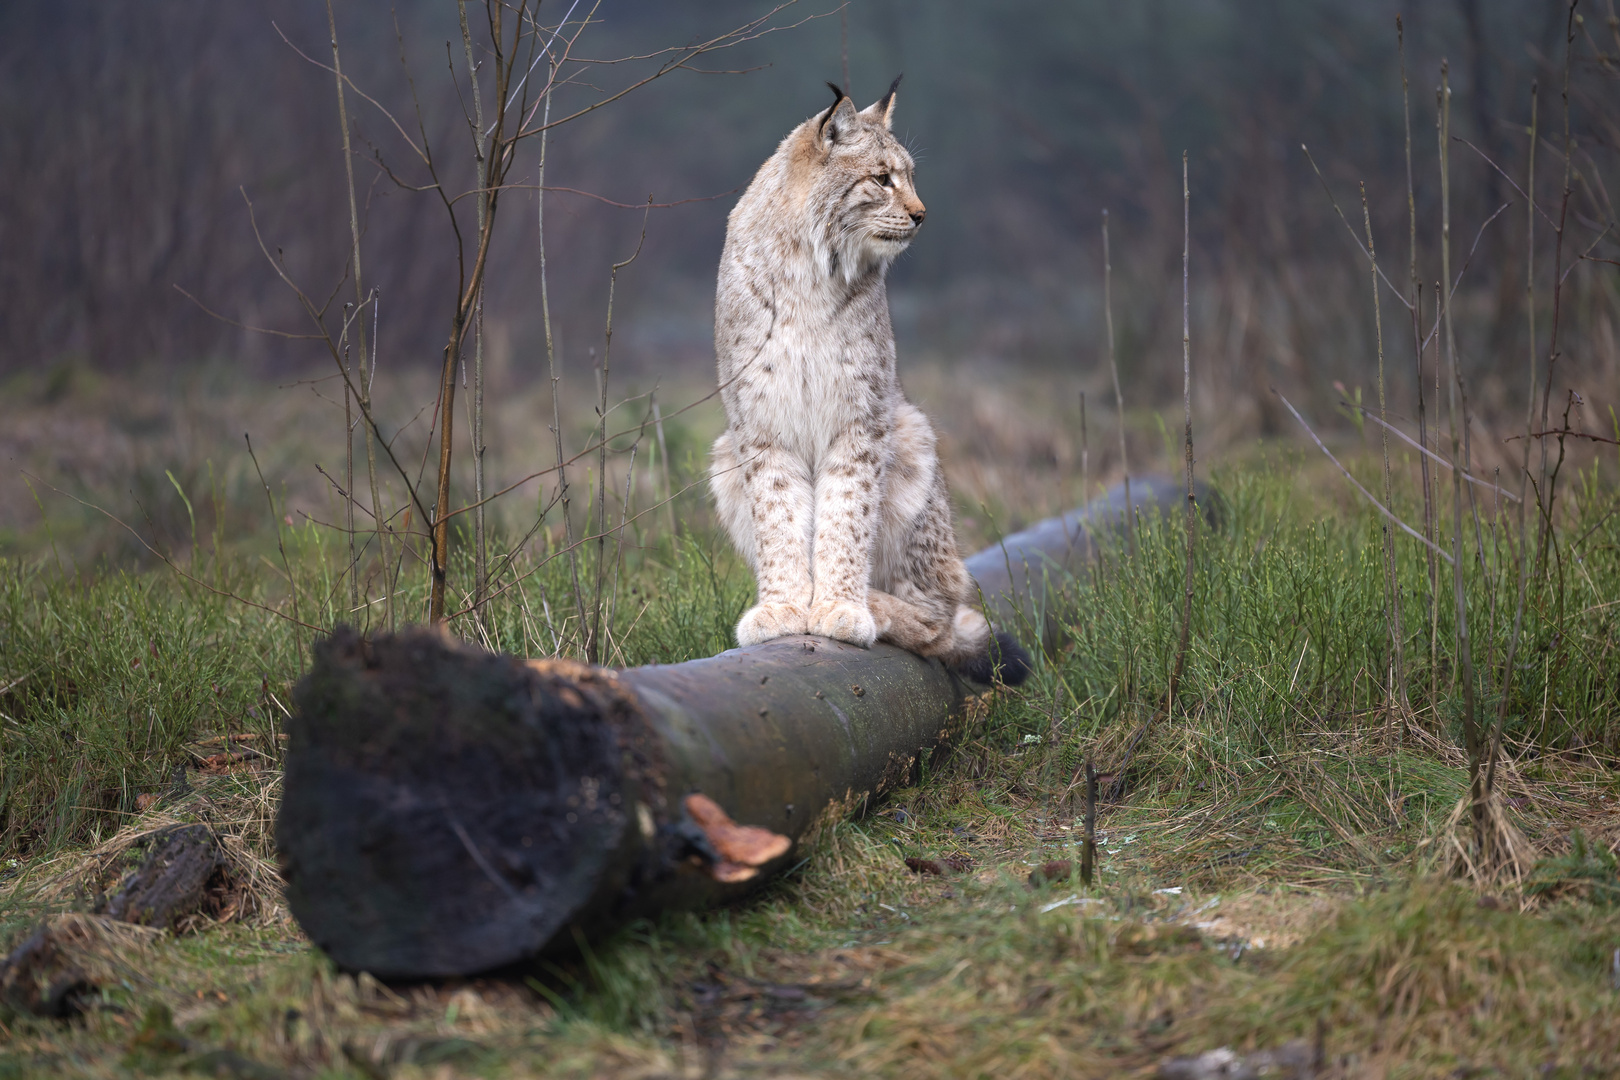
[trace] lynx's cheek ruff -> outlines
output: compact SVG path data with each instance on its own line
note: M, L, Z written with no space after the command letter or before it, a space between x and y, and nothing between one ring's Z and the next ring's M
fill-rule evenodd
M943 661L974 681L1020 683L1030 671L1030 658L1011 636L995 631L976 608L976 590L958 554L946 486L936 457L934 432L923 414L904 399L898 380L886 288L888 265L914 240L928 211L914 190L912 158L890 132L899 78L882 99L861 111L835 87L833 105L795 127L762 166L730 215L716 294L715 338L720 385L729 427L713 447L710 480L721 522L757 577L758 599L736 628L741 645L808 631L866 647L880 639Z

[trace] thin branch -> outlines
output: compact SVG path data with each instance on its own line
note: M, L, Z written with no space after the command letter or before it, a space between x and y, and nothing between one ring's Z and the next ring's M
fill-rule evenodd
M1362 495L1387 518L1406 533L1426 546L1449 564L1455 562L1450 555L1406 524L1361 485L1324 444L1301 415L1281 392L1273 386L1272 391L1284 404L1317 446Z
M1365 408L1341 397L1340 404L1346 408L1360 413L1363 418L1381 426L1411 447L1448 470L1454 468L1454 464L1444 457L1424 447L1396 427L1367 412ZM1519 501L1519 497L1495 484L1473 475L1465 469L1462 476L1470 483L1485 488L1500 496L1515 502Z
M1343 212L1309 150L1305 144L1301 142L1301 147L1317 176L1331 204L1364 257L1370 257L1366 248ZM1412 309L1412 302L1397 289L1380 268L1378 275L1408 310Z
M213 310L203 303L195 296L176 283L172 287L211 317L223 323L245 330L291 340L319 340L324 336L319 334L302 334L255 326L238 321Z

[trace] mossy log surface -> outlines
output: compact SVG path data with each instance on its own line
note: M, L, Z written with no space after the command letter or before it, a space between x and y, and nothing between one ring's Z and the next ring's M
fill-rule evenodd
M794 848L823 814L845 812L911 780L925 756L950 744L967 723L966 699L979 691L935 662L883 643L867 650L819 637L786 638L686 663L612 671L565 660L528 660L491 654L425 628L365 640L342 627L317 647L313 668L297 687L277 833L292 912L312 939L343 968L396 978L467 975L523 962L660 911L732 900L799 858ZM1029 598L1054 567L1073 571L1098 550L1086 534L1089 507L1014 538L969 560L995 613ZM1133 502L1164 499L1162 482L1133 484ZM1097 518L1122 502L1102 498ZM1050 549L1028 542L1050 533Z

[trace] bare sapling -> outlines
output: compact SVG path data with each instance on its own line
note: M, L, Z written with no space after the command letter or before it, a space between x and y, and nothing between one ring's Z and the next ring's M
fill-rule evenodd
M1537 576L1544 582L1549 572L1549 552L1553 542L1552 527L1555 498L1554 485L1555 473L1549 473L1549 453L1545 436L1549 431L1551 394L1554 371L1559 355L1559 333L1564 280L1563 251L1568 209L1572 191L1571 181L1573 145L1571 133L1569 83L1575 33L1575 10L1578 0L1570 0L1566 31L1566 53L1561 94L1563 109L1563 180L1558 221L1554 229L1554 257L1552 287L1552 320L1544 385L1542 389L1539 446L1539 480L1536 491L1539 514L1537 549L1538 553Z
M1102 235L1104 262L1104 310L1108 352L1117 412L1117 426L1120 454L1120 467L1123 474L1125 512L1123 516L1127 543L1127 554L1135 557L1134 520L1130 489L1130 472L1127 458L1125 416L1117 356L1111 299L1111 256L1109 238L1109 212L1105 208L1102 213Z
M478 220L470 262L465 242L458 244L458 273L457 294L441 370L437 415L440 436L435 507L431 527L431 577L428 620L436 624L445 621L445 594L448 572L451 469L454 453L455 374L481 298L498 203L506 172L514 163L520 130L508 131L511 84L525 27L526 4L516 14L512 42L504 41L505 5L486 1L493 59L495 116L487 131L482 121L482 100L479 85L479 67L472 64L470 30L466 22L465 0L457 1L467 56L475 113L465 117L473 136L477 183L473 198ZM456 222L455 201L435 175L435 186L453 226ZM475 514L483 509L479 498Z
M1390 681L1387 701L1389 709L1399 716L1403 733L1409 708L1405 672L1399 589L1394 535L1387 523L1382 528L1384 544L1387 624L1390 637ZM1385 504L1393 508L1393 484L1390 458L1379 279L1369 206L1365 187L1362 183L1360 190L1363 208L1367 250L1371 270L1377 356L1377 372L1382 459L1383 491Z
M1396 15L1396 23L1402 87L1409 236L1409 310L1414 350L1420 480L1423 502L1423 534L1428 544L1426 552L1429 583L1428 603L1431 619L1431 646L1437 641L1439 566L1434 550L1438 526L1428 456L1426 406L1424 381L1421 285L1418 268L1417 223L1414 176L1412 162L1411 116L1408 76L1404 48L1404 27L1401 15ZM1431 647L1430 664L1431 685L1429 699L1432 706L1435 699L1437 655Z
M1430 630L1430 706L1438 718L1439 694L1439 617L1441 606L1439 598L1440 579L1437 574L1431 579ZM1434 344L1434 393L1432 398L1438 410L1441 389L1440 332L1442 313L1448 305L1444 303L1441 282L1437 280L1434 284L1435 306L1434 328L1429 336ZM1440 508L1437 489L1432 507L1433 525L1433 550L1440 551ZM1449 566L1453 562L1448 553L1445 558ZM1438 421L1435 445L1439 445ZM1422 373L1420 352L1420 382Z
M1455 643L1457 680L1462 686L1464 739L1469 761L1470 793L1476 850L1482 867L1493 868L1496 864L1496 847L1489 829L1488 794L1484 786L1484 747L1477 721L1474 676L1468 618L1463 531L1464 525L1462 473L1468 464L1462 455L1461 376L1457 354L1451 298L1446 288L1439 295L1444 327L1444 349L1452 373L1448 385L1448 424L1453 464L1452 572L1456 619ZM1442 282L1451 283L1449 154L1451 97L1448 64L1442 60L1440 89L1437 95L1440 172L1442 201L1441 230Z
M556 493L553 501L561 507L565 550L568 559L580 628L585 626L585 616L578 564L578 551L574 539L571 517L567 466L560 415L560 384L549 300L545 230L545 186L551 101L550 85L555 82L555 69L551 70L545 95L539 141L536 197L538 250L540 270L539 280L543 327L553 409L552 428L555 449Z
M1173 708L1190 642L1194 581L1194 562L1197 513L1194 489L1194 452L1191 405L1190 350L1190 304L1189 281L1190 249L1190 189L1188 179L1188 152L1183 151L1184 236L1183 261L1183 306L1184 449L1186 492L1186 551L1184 597L1180 637L1166 701L1167 712Z
M361 257L360 228L354 176L350 129L347 113L345 87L332 4L327 0L327 11L344 159L351 235L351 268L355 291L355 339L358 356L358 378L345 377L346 442L349 446L347 516L351 550L350 574L358 577L358 567L352 552L355 529L353 515L354 488L352 475L353 439L352 421L348 413L350 400L357 404L365 421L370 415L371 366L368 361L365 308L369 301L375 311L376 298L367 296L364 286ZM377 474L373 425L369 421L362 424L372 516L381 564L386 568L391 562L385 524L387 518L380 496ZM394 624L393 588L385 578L384 589L385 620L390 629ZM357 580L350 589L353 606L358 608L360 600Z
M474 475L474 607L481 606L486 596L488 584L484 468L485 446L483 430L484 420L484 351L483 290L480 286L474 305L474 361L470 426ZM468 78L474 107L471 128L477 193L475 199L478 232L481 237L487 227L491 193L488 186L488 164L484 144L484 114L478 67L473 54L472 38L467 19L466 0L458 0L458 13Z
M609 285L602 362L597 371L598 377L597 481L596 506L596 568L590 624L584 643L586 662L593 664L599 663L602 652L600 641L602 629L603 598L606 570L605 547L608 535L607 490L608 455L610 438L607 431L608 415L607 402L613 329L613 310L618 273L637 260L644 245L647 219L645 215L637 248L628 258L612 265Z

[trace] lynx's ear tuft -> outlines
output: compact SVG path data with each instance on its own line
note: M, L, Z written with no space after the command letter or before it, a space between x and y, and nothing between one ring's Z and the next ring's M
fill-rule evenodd
M886 94L879 100L862 112L862 115L874 117L881 120L887 130L891 127L896 95L896 91L903 77L903 73L895 78Z
M819 130L820 138L824 147L829 148L848 138L858 121L858 114L852 102L837 85L830 82L827 84L835 94L835 100L822 119Z

